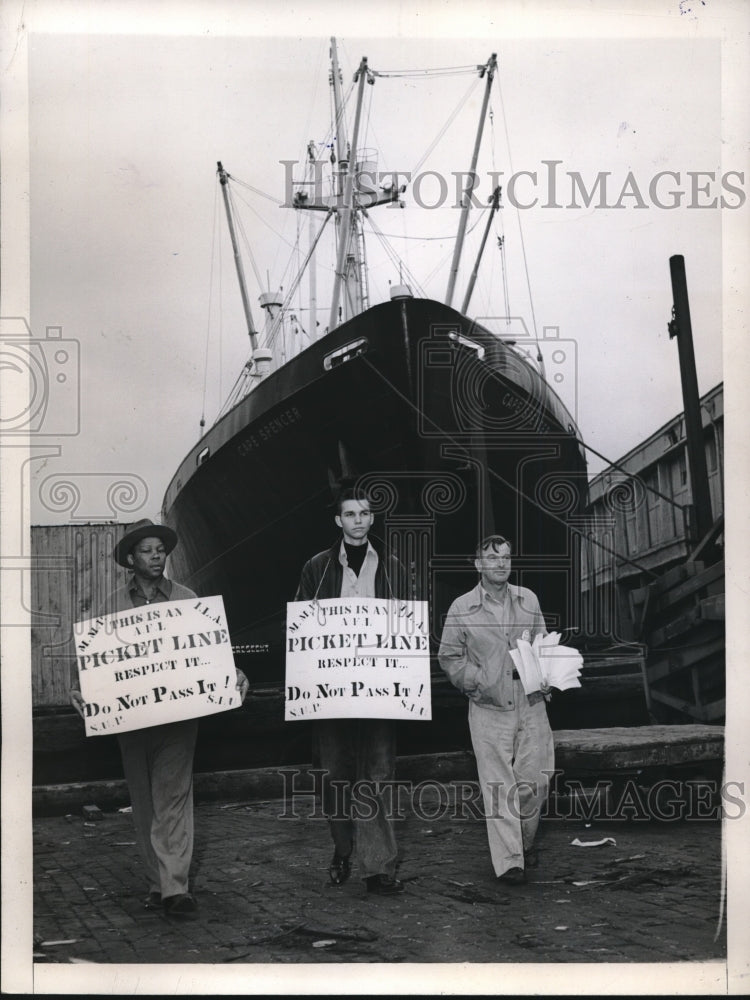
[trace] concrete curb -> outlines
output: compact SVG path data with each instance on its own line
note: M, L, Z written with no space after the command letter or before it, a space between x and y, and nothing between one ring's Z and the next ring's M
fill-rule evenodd
M313 791L313 778L309 774L312 764L303 764L263 768L199 773L194 774L194 802L259 800L283 798L285 790L303 794ZM129 795L125 779L36 786L32 789L32 809L35 816L46 816L78 812L87 804L96 804L101 810L110 811L129 804ZM414 781L449 781L459 779L476 780L476 771L473 755L466 750L452 753L406 756L397 758L396 779Z
M606 773L624 775L647 769L668 770L685 767L720 768L724 751L724 727L705 725L618 727L583 730L559 730L554 732L556 767L563 772L595 777ZM312 764L306 763L253 769L194 773L195 802L277 799L292 791L303 794L313 791ZM104 810L113 810L129 803L129 796L125 780L114 780L35 786L32 791L33 814L40 816L80 811L85 804L95 804ZM476 779L474 756L468 751L450 752L397 757L396 774L398 780L441 782Z

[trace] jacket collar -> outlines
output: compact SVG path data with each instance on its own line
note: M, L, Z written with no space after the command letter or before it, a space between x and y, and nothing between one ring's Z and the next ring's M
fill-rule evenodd
M370 533L367 538L368 545L372 548L379 559L383 559L384 546L377 537ZM341 534L334 543L327 551L328 557L338 563L343 539L343 534Z
M480 580L472 591L468 592L468 605L469 609L475 609L484 606L484 598L485 592ZM518 587L512 584L507 583L508 594L512 600L516 600L518 596Z
M343 563L344 555L346 551L344 547L344 539L342 537L335 549L336 557L339 561ZM368 538L365 545L366 555L371 551L376 555L378 555Z
M163 576L156 583L155 590L159 592L169 601L172 589L172 581ZM132 574L128 581L128 589L130 593L135 592L141 594L142 598L146 596L143 592L136 578L135 574Z

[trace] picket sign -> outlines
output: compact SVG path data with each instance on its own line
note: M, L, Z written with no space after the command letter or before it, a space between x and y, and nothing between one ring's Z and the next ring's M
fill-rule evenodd
M236 687L236 673L222 597L215 596L156 603L75 623L74 632L81 694L85 704L86 736L124 732L222 712L240 706L241 700Z
M353 597L291 602L287 606L285 720L348 718L431 720L429 633L427 602Z

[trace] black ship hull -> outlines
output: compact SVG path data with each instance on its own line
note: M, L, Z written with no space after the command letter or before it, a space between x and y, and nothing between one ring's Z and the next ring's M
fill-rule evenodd
M223 594L236 660L253 684L283 683L285 603L293 598L303 561L336 539L331 486L342 477L354 477L370 488L377 516L375 529L413 570L418 595L430 601L432 635L437 642L449 602L476 582L471 556L479 536L496 530L514 541L514 580L539 593L550 628L576 626L579 589L579 559L575 528L586 502L586 463L572 418L538 373L512 347L452 309L434 301L406 298L376 306L338 327L269 375L206 434L184 461L165 494L162 518L179 532L180 544L172 557L171 573L201 595Z

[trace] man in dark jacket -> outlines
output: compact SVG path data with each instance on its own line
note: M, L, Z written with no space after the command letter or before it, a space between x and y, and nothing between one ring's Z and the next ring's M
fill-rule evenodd
M403 883L395 878L397 849L392 822L388 815L387 797L378 786L393 781L395 770L395 724L394 720L345 718L314 721L313 726L314 753L317 765L324 771L323 802L335 849L328 873L333 885L342 885L350 875L351 856L355 845L359 864L369 892L391 896L403 890ZM360 492L345 490L339 496L335 520L343 535L331 548L314 556L304 565L295 601L356 596L395 600L405 596L404 571L397 559L378 550L368 538L374 519L368 498ZM352 799L353 784L367 782L367 816L360 816Z

